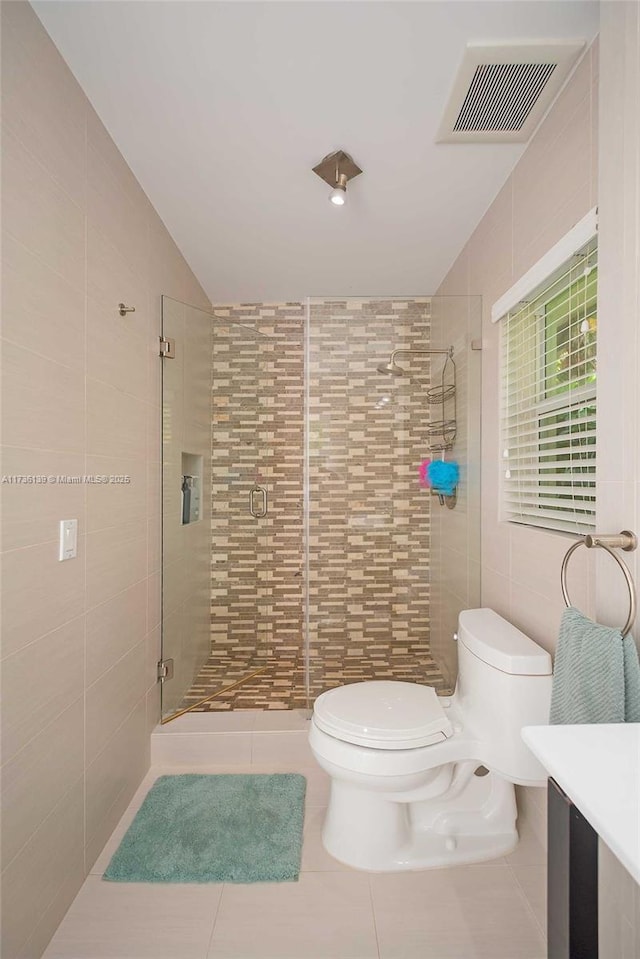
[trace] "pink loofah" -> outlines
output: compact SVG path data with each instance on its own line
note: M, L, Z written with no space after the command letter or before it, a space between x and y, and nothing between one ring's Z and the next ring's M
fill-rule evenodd
M429 467L431 463L431 459L426 459L420 464L419 473L419 479L420 485L427 488L431 485L430 482L428 473Z

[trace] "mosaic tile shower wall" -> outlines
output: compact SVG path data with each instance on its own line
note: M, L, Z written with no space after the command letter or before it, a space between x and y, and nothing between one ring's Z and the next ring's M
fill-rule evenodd
M244 676L251 679L198 707L203 710L305 707L307 678L312 699L324 689L347 682L392 678L443 684L429 651L429 587L430 495L418 484L418 465L427 456L426 439L429 411L424 394L430 383L431 363L427 357L405 359L410 377L385 377L375 370L396 349L425 349L429 346L430 300L421 299L393 301L362 299L311 301L308 314L309 494L309 553L308 592L305 596L304 488L306 303L240 305L215 309L213 342L212 447L212 655L187 698L185 706ZM255 481L268 489L268 515L256 520L249 512L249 490ZM309 602L309 671L305 670L305 602Z
M418 484L419 463L428 456L426 437L430 411L424 397L439 358L401 357L410 376L383 376L376 367L387 362L393 349L428 349L430 340L430 299L392 301L367 299L311 302L309 322L309 636L311 688L315 694L328 687L369 678L441 682L429 652L430 494Z
M196 702L217 689L247 677L266 664L278 666L278 676L272 670L261 678L266 692L254 691L246 705L261 708L265 698L277 708L288 708L290 690L294 673L297 677L296 688L301 686L303 615L303 471L304 442L304 336L306 307L301 302L275 305L258 304L216 308L213 325L212 448L212 614L212 653L184 704ZM257 520L249 511L249 491L255 482L268 490L268 514ZM225 708L222 700L213 702L209 708Z

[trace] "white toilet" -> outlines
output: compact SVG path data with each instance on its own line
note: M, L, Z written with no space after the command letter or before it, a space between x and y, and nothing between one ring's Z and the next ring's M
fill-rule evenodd
M506 854L518 843L514 784L545 786L547 774L521 739L522 726L548 723L553 668L549 654L491 609L464 610L459 616L459 672L455 692L451 698L439 698L432 687L404 682L370 681L325 691L315 702L309 741L316 760L331 778L331 794L323 831L324 846L333 857L353 867L375 871L409 870L482 861Z

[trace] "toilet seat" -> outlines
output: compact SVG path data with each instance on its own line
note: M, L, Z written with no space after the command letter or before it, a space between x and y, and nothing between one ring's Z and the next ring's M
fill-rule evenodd
M339 687L321 694L314 704L314 721L320 730L342 741L375 749L396 750L417 748L444 741L453 734L454 730L441 704L434 688L426 685L394 681L369 681Z

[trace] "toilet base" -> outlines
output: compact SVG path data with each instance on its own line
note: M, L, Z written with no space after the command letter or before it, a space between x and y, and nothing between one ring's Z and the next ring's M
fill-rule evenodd
M474 864L493 860L509 854L514 850L518 842L518 832L514 829L512 833L484 837L480 836L466 836L458 837L456 849L451 850L446 848L445 837L432 834L418 834L414 836L409 847L402 847L396 854L384 859L374 860L371 856L367 856L365 861L356 862L346 858L330 848L331 842L323 836L323 843L326 850L334 859L353 868L377 873L424 870Z
M513 785L494 773L481 777L471 775L462 788L447 791L435 800L411 801L411 795L392 797L360 788L344 781L333 780L331 796L323 831L323 843L327 851L340 862L362 870L380 872L429 869L487 861L510 853L517 844L515 791Z

